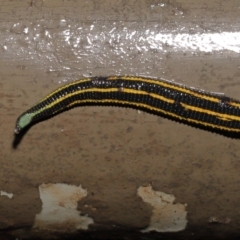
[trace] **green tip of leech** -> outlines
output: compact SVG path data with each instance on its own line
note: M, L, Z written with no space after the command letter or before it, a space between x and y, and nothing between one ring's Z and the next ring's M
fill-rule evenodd
M31 122L32 118L32 114L26 113L22 115L18 118L16 125L15 132L15 134L19 134L21 130L25 127Z

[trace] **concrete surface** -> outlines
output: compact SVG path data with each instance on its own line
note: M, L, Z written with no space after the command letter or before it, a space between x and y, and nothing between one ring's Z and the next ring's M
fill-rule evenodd
M31 0L27 1L13 0L0 0L0 134L1 163L0 174L0 226L2 239L48 239L73 236L79 239L173 239L196 239L206 237L213 239L227 239L239 236L240 212L238 208L240 200L240 141L194 128L136 110L112 107L84 107L76 108L33 126L24 136L16 148L13 147L14 137L14 127L17 117L51 91L64 84L86 76L127 75L139 75L163 78L187 85L215 92L223 92L229 96L240 99L239 94L240 88L239 45L240 0L223 1L189 0L111 0L93 1L63 0ZM39 215L43 222L39 223Z

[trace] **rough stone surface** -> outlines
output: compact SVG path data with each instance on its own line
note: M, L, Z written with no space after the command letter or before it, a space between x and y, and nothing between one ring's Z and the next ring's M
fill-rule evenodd
M225 1L187 0L150 0L132 1L105 0L101 1L55 0L31 0L27 1L11 0L0 0L0 7L0 134L0 163L0 191L13 194L12 198L0 195L0 227L3 238L46 238L46 233L32 229L35 217L41 210L41 201L38 190L39 186L44 183L63 183L83 187L89 194L78 203L78 210L94 220L94 224L90 225L89 232L78 232L78 235L105 239L111 235L115 239L122 236L123 231L134 239L154 239L164 235L157 233L141 233L150 223L152 207L144 203L137 193L139 187L151 184L154 190L174 195L178 202L187 204L187 228L182 232L174 233L174 238L204 236L209 235L223 239L239 232L240 216L236 208L240 201L239 183L240 179L240 141L197 129L136 110L112 107L84 107L76 108L33 126L24 136L14 149L14 125L18 116L51 91L64 84L86 76L127 75L142 75L163 78L191 86L216 92L224 92L228 96L240 99L239 94L240 88L239 47L234 37L238 36L240 17L240 2L236 0Z

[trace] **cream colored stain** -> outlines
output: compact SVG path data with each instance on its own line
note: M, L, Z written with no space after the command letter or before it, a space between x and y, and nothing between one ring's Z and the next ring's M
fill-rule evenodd
M56 184L43 184L39 186L39 191L42 202L42 211L36 215L34 224L34 228L44 229L56 231L75 231L79 229L83 229L84 230L88 229L89 224L93 224L94 223L93 219L87 216L81 216L79 211L77 209L77 205L80 200L87 196L87 191L80 186L69 185L67 184L58 183Z
M173 203L175 199L173 195L158 191L153 190L151 185L145 187L138 187L138 195L142 198L144 202L151 204L153 207L152 215L151 217L149 226L145 229L141 231L144 232L154 231L160 232L175 232L183 230L186 228L187 222L186 215L187 217L187 212L185 209L187 204Z
M8 193L4 191L0 191L0 196L5 196L9 198L10 200L13 196L13 194L12 193Z

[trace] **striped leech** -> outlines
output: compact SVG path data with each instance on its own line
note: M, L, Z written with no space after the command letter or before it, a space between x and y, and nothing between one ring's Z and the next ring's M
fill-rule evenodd
M119 76L111 76L109 77L92 77L78 80L59 88L48 95L35 105L19 116L16 123L15 133L18 134L26 127L33 123L43 119L51 117L57 113L81 104L95 104L120 105L128 107L140 108L144 110L154 112L178 121L188 123L200 127L206 127L211 129L235 133L240 132L240 101L219 94L215 94L191 88L175 83L159 79L155 79L143 77Z

